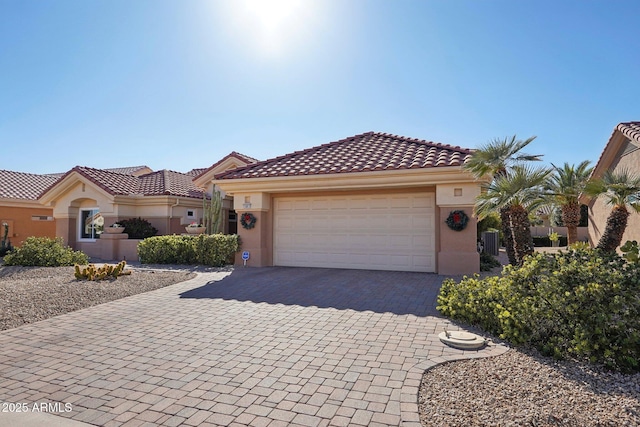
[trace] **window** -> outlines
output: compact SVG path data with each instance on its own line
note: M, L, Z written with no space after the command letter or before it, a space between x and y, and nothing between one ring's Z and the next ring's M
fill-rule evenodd
M98 239L104 228L104 219L97 208L92 209L84 209L80 210L80 239Z

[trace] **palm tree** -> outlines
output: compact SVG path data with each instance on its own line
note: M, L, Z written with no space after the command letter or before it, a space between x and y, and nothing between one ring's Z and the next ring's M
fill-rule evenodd
M640 194L640 177L632 174L627 169L623 169L618 172L607 171L601 178L591 180L587 185L585 192L593 197L603 196L608 204L613 205L612 210L607 219L605 229L597 245L598 248L606 252L614 252L621 243L627 224L629 213L627 206L636 212L640 213L640 200L638 200L638 194Z
M464 164L463 168L473 174L478 179L483 179L489 174L492 180L508 175L509 168L520 163L530 161L540 161L543 155L532 155L520 153L520 151L533 141L537 137L533 136L525 140L519 140L514 136L501 139L495 139L475 150L470 159ZM507 255L511 264L517 264L517 259L513 250L513 233L510 227L510 220L509 209L506 207L497 210L500 216L502 232Z
M484 186L481 195L476 198L475 211L479 218L483 218L492 212L499 211L503 217L503 229L506 229L505 241L507 253L510 257L510 263L514 265L521 265L525 256L532 254L534 250L530 227L529 214L545 203L542 192L542 188L550 172L548 168L533 168L522 165L516 165L509 170L508 174L496 177L490 184Z
M553 173L549 178L545 186L545 188L552 203L559 206L561 210L562 221L567 228L567 232L568 245L577 241L577 228L580 223L581 216L579 199L583 192L593 169L589 166L590 162L585 160L576 167L566 162L562 168L553 165Z
M481 178L489 174L493 178L499 175L503 175L508 172L508 168L518 163L530 161L541 161L542 155L530 155L519 152L534 140L537 136L533 136L525 140L517 140L515 135L509 138L495 139L475 150L471 158L464 164L464 168L473 174L477 178Z

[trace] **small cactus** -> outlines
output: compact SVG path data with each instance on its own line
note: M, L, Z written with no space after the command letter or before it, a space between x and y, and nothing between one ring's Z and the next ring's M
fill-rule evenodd
M96 268L95 265L91 264L83 268L76 264L75 267L75 277L79 280L88 280L92 281L97 280L103 280L110 277L116 279L122 275L130 275L132 271L125 271L126 261L122 261L116 265L106 264L99 268Z

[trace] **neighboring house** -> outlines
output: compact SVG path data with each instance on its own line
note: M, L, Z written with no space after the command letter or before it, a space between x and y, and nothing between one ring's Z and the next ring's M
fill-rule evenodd
M205 190L194 182L194 176L205 174L209 171L214 173L226 171L227 162L221 161L210 168L194 170L186 174L167 170L153 171L141 168L96 169L77 165L40 193L39 202L53 211L55 222L55 235L64 238L65 242L77 250L81 250L92 257L107 259L126 258L130 260L136 259L136 241L121 241L125 236L102 234L103 229L121 220L138 217L148 220L157 229L159 235L185 233L185 227L193 222L202 222ZM235 165L243 166L256 159L232 153L223 159L233 159ZM226 208L222 231L229 232L229 218L231 209Z
M55 226L52 208L42 206L38 201L39 194L45 189L57 181L61 175L41 175L4 170L0 170L0 226L5 223L9 226L8 236L13 246L20 246L27 237L32 236L55 237ZM4 237L4 227L0 227L0 238Z
M593 177L601 177L607 170L618 171L625 169L636 175L640 175L640 122L627 122L618 124L615 128L596 165L592 174ZM606 204L602 197L589 202L589 240L592 245L597 244L606 226L606 220L613 207ZM640 215L632 211L626 229L622 242L633 240L640 241Z
M300 266L433 272L444 274L466 274L479 272L479 257L476 244L476 219L471 216L475 199L480 192L480 183L460 167L473 152L467 149L388 134L370 132L217 174L211 184L233 198L235 210L242 221L243 214L251 214L257 219L252 229L238 228L244 250L250 253L249 266ZM450 230L445 221L454 210L462 210L470 217L467 227L461 231Z

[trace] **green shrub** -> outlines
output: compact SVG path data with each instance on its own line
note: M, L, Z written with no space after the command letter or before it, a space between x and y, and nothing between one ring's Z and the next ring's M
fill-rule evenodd
M88 256L80 251L74 251L72 248L64 246L62 238L51 239L46 237L28 237L24 242L21 247L15 249L4 257L5 265L38 266L56 267L57 266L72 266L76 264L88 264Z
M640 371L640 266L626 262L618 254L604 254L594 249L580 248L554 254L538 253L526 258L522 267L506 266L501 275L482 279L478 277L464 278L459 284L449 279L444 282L439 295L437 309L444 315L478 326L514 344L524 344L536 347L544 354L560 358L576 358L602 364L610 368L629 372Z
M125 228L124 232L128 234L128 239L144 239L155 236L158 231L148 220L140 218L134 218L118 221L118 224Z
M499 260L488 252L484 251L480 253L480 271L490 271L494 268L502 266Z
M222 234L204 235L197 236L183 235L159 236L148 238L138 244L138 255L141 263L149 264L153 263L162 264L196 264L212 266L223 266L232 255L239 250L239 239L237 235L226 235Z
M620 247L620 250L623 252L622 256L630 263L636 264L640 264L640 248L637 241L626 241L625 244Z

